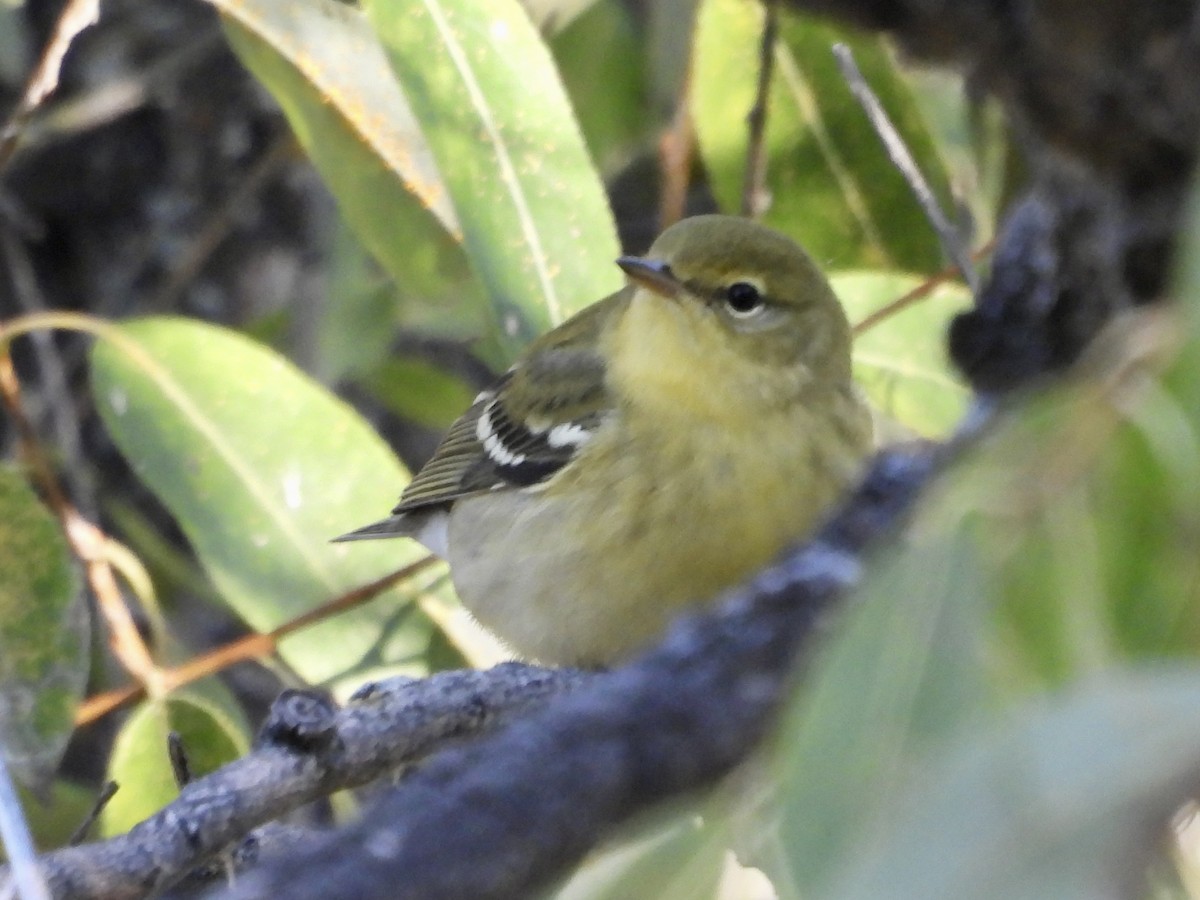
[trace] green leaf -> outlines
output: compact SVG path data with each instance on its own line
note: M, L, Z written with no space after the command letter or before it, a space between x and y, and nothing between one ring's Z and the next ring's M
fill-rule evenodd
M920 755L982 714L993 696L981 666L982 628L991 594L982 573L971 530L960 526L946 533L913 540L906 549L876 561L838 638L828 647L810 685L785 720L775 743L783 765L781 844L787 848L792 880L804 896L823 896L835 872L864 828Z
M553 39L551 47L593 158L605 176L614 174L637 153L651 123L646 110L645 53L629 8L621 4L608 0L596 4Z
M425 555L413 541L401 540L358 545L331 545L330 539L386 513L409 477L386 446L357 414L274 353L232 332L196 322L152 317L108 329L93 350L93 389L97 408L117 446L178 521L204 567L229 606L252 627L263 632ZM437 574L431 571L363 606L290 636L280 646L285 660L310 681L321 682L367 665L405 665L420 673L432 626L410 603L417 589Z
M446 430L470 405L477 392L460 379L425 361L414 359L393 358L381 364L364 380L372 392L384 402L391 411L431 428Z
M945 437L966 411L969 392L950 363L945 348L945 335L951 317L971 305L969 290L957 284L944 284L929 295L857 336L853 345L854 377L876 407L905 427L925 437ZM922 278L894 273L848 272L831 275L831 282L852 323L856 323L920 285Z
M1151 851L1160 843L1170 814L1194 795L1195 773L1200 766L1200 669L1193 666L1153 672L1116 673L1073 689L1047 703L1030 703L992 727L965 735L951 748L928 759L912 777L913 787L884 809L875 827L861 834L858 847L843 858L847 869L824 896L832 898L888 897L897 900L971 897L980 900L1015 900L1053 897L1062 900L1141 895Z
M463 254L457 216L430 150L374 34L358 8L332 0L309 0L300 4L286 0L217 0L230 43L245 65L276 97L301 143L337 199L343 216L406 296L419 296L429 304L479 293Z
M531 338L620 286L620 277L613 262L619 251L603 188L591 163L547 49L515 0L426 0L418 4L372 0L365 5L431 147L459 215L468 257L489 295L498 342L511 357Z
M0 749L15 778L35 790L44 786L55 771L73 729L75 708L82 696L88 667L89 618L80 590L78 575L57 521L39 501L23 477L10 467L0 467Z
M830 49L835 42L846 43L939 196L949 197L944 169L914 97L881 41L810 17L783 15L767 114L767 184L771 202L763 221L798 238L824 267L879 266L926 273L942 266L938 240L841 76ZM740 208L748 139L746 119L755 101L763 5L735 0L705 0L701 7L694 50L693 111L700 151L721 208L732 213Z
M407 207L416 198L451 235L459 230L451 199L446 195L438 169L405 97L391 72L377 39L358 8L331 0L308 0L303 4L278 0L217 1L231 44L252 72L273 90L302 142L331 184L347 178L338 194L351 194L384 212L395 202ZM384 197L372 196L370 191L390 188Z
M1075 533L1093 539L1087 550L1094 554L1099 572L1098 581L1111 605L1114 642L1130 653L1157 659L1168 653L1195 655L1200 645L1200 554L1195 553L1200 529L1200 436L1195 409L1169 390L1154 390L1129 409L1130 420L1112 444L1110 456L1095 480L1089 503L1070 510L1076 517L1086 517ZM1069 573L1078 563L1078 549L1061 561Z
M981 449L964 462L971 475L960 480L952 505L981 512L992 580L1003 598L994 658L1005 666L1007 682L1053 685L1105 668L1119 659L1196 653L1200 646L1200 567L1194 550L1200 529L1200 427L1193 408L1176 394L1175 373L1190 366L1198 345L1192 343L1167 369L1146 350L1157 346L1160 355L1179 324L1156 311L1116 322L1075 377L1030 399L1000 422Z
M326 279L326 293L316 331L316 358L312 372L324 383L331 384L368 373L389 356L400 332L414 332L466 343L474 342L488 330L485 305L479 298L479 288L461 253L461 270L420 272L422 258L418 251L412 259L409 276L400 283L384 274L361 242L344 221L335 226ZM505 362L493 354L493 366L502 370ZM477 346L476 350L486 352L491 348Z
M537 29L545 34L554 34L564 29L595 4L597 0L520 0L521 5Z
M175 799L179 794L168 753L168 736L172 731L179 734L193 777L200 777L241 756L249 749L248 730L233 700L217 681L205 681L173 693L169 697L143 703L124 721L117 736L109 764L108 777L117 782L120 788L101 815L100 826L103 836L122 834Z
M716 888L727 858L728 832L723 823L714 826L700 819L692 809L689 814L652 815L649 822L642 822L629 829L616 844L593 856L559 889L551 895L555 900L618 900L622 898L654 898L658 900L692 900L716 896Z

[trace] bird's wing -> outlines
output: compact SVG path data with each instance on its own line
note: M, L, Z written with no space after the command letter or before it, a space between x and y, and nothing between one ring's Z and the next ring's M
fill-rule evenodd
M445 505L465 496L497 489L534 486L547 480L573 459L612 409L605 381L605 367L596 345L606 309L623 298L615 294L536 341L522 360L505 374L494 387L480 394L469 410L453 425L430 461L420 470L404 492L393 514L398 515Z

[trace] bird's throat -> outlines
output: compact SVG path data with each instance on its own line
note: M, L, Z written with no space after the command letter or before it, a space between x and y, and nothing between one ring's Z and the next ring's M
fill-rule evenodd
M607 335L608 382L617 396L667 420L680 415L737 425L740 420L752 421L769 408L776 408L799 395L804 383L812 379L806 368L799 366L795 372L774 371L730 348L728 337L713 314L692 298L669 299L645 290L636 290L627 312Z

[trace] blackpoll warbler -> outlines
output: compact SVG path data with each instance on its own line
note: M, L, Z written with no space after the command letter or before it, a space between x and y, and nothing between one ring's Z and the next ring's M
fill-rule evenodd
M855 474L871 443L871 416L851 383L850 332L844 312L822 274L801 248L781 234L745 219L702 215L676 224L660 236L644 257L617 260L631 283L536 340L494 387L480 394L404 492L391 517L344 536L346 540L408 535L449 561L458 596L477 619L521 655L552 664L599 665L617 661L659 634L682 607L707 600L751 573L809 531Z

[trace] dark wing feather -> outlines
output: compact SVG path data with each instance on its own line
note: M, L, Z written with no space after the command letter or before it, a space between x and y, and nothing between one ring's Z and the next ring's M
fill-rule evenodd
M450 502L459 497L487 489L486 472L472 473L485 468L481 442L475 437L478 419L495 394L486 390L451 427L431 458L412 480L404 491L392 514L398 514L426 507Z
M402 495L394 515L448 504L465 496L502 488L532 486L547 480L574 458L611 409L611 399L605 385L605 364L596 349L604 322L615 304L626 302L624 294L617 294L593 306L535 342L521 362L503 376L494 388L481 394L467 412L455 422L430 461L418 473Z

